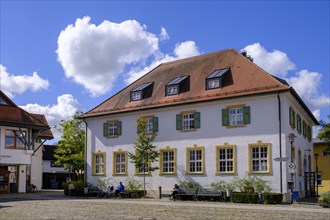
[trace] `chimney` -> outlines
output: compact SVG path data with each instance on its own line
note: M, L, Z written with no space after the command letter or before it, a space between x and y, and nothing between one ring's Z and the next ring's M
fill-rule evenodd
M247 57L247 51L245 50L241 50L240 54L241 53L244 57Z

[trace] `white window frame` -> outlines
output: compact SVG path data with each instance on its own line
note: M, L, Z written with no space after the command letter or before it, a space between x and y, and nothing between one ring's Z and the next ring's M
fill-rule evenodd
M218 78L214 78L212 79L208 79L207 82L207 89L209 90L213 89L220 88L220 79Z
M188 152L189 157L188 161L189 167L189 174L202 174L203 172L203 150L201 149L189 149L189 154Z
M154 120L153 122L153 117L146 117L146 121L147 120L145 133L150 134L148 133L153 133L153 124Z
M126 174L126 153L124 152L114 152L115 156L115 174Z
M194 122L194 113L185 113L183 114L182 115L182 130L191 130L195 129Z
M108 136L113 137L118 136L118 132L117 123L119 122L108 122Z
M131 100L133 101L137 101L142 99L142 91L133 91L135 92L131 92Z
M167 86L166 91L167 89L166 94L169 96L177 95L179 92L179 90L178 85L169 85L171 86Z
M263 146L252 146L250 150L251 150L251 169L252 173L261 172L268 172L269 170L269 160L268 156L269 154L267 145ZM253 150L258 150L256 151ZM258 169L255 169L256 168Z
M175 151L173 150L169 150L167 151L162 151L161 158L162 156L162 174L173 174L175 171Z
M234 173L235 158L234 154L235 152L233 147L228 147L226 148L218 148L219 160L219 174ZM231 166L230 164L231 162ZM229 152L230 151L232 152Z
M240 107L236 108L230 108L229 111L229 126L237 126L244 125L243 114L243 107Z

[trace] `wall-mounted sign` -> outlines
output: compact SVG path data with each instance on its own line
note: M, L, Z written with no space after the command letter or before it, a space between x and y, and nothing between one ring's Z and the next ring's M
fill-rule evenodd
M9 155L0 155L0 159L3 158L11 158L13 156Z

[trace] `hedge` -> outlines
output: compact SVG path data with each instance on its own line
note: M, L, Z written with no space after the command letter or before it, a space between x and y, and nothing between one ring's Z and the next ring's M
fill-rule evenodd
M279 193L263 193L262 196L262 200L264 204L278 204L282 203L283 198L283 194Z
M234 203L250 203L257 204L258 202L258 193L251 193L237 192L233 192L231 195L231 201Z

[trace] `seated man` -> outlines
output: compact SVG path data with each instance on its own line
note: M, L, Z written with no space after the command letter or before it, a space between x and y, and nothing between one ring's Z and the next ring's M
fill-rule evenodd
M180 189L180 187L176 184L175 184L171 195L170 196L170 201L171 199L175 200L175 195L179 193Z
M115 198L120 194L118 193L123 192L125 187L124 186L122 183L123 182L120 182L115 192Z

